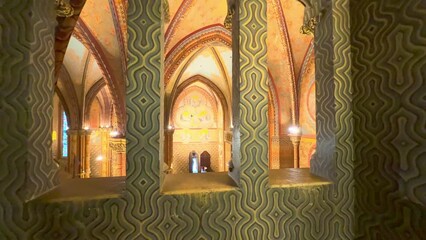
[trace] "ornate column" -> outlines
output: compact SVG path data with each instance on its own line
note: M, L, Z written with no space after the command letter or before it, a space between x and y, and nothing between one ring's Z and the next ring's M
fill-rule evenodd
M175 130L173 127L169 126L165 131L165 142L164 151L166 164L168 165L169 169L170 169L172 164L173 158L173 135Z
M222 170L226 172L227 170L228 172L228 163L232 158L231 151L232 153L232 127L229 131L225 131L224 134L224 147L225 145L224 154L224 165Z
M280 137L278 136L272 136L271 138L270 157L270 168L273 169L279 169L280 167Z
M109 176L125 176L126 174L126 139L120 138L111 138L109 144L111 154L109 155L111 156L108 161L110 161L109 165L107 170L109 174Z
M260 200L259 196L263 193L269 184L269 152L268 125L268 81L267 58L267 0L246 0L242 1L228 1L235 2L233 10L234 11L232 28L233 44L232 48L233 60L232 93L233 131L233 164L234 168L230 175L241 188L246 202L250 205L254 206L260 204Z
M90 171L91 173L90 166L90 138L91 130L81 130L79 131L80 145L80 154L82 161L81 160L80 171L80 177L83 178L90 178Z
M79 130L73 130L69 129L68 131L67 129L68 139L68 157L67 172L71 174L73 178L78 176L79 174L80 165L81 159L79 153Z
M21 208L17 204L35 197L51 189L57 182L55 178L57 166L52 160L51 148L52 104L54 89L54 77L53 72L55 60L54 49L55 16L53 2L45 0L38 1L32 0L16 0L14 1L1 1L0 6L1 24L0 61L1 65L0 72L0 171L1 180L0 190L2 194L1 205L11 209ZM13 226L13 232L18 231L15 224L18 223L27 224L29 217L21 212L4 211L1 218L9 220L1 222L2 239L7 238L3 230L9 226Z
M299 134L289 134L290 139L293 145L294 155L294 165L293 163L294 168L300 168L300 162L299 151L300 147L301 135Z
M103 158L102 163L101 176L104 177L109 177L110 175L110 169L109 171L111 159L109 156L109 151L110 133L112 129L113 128L100 128L101 146L101 155Z
M75 130L67 130L68 138L68 163L67 170L73 177L88 178L90 177L90 138L91 130L78 129L80 130L73 129Z

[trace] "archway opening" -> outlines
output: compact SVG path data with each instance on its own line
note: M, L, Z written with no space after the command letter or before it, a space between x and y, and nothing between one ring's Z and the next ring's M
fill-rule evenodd
M226 128L225 123L225 119L229 119L229 112L224 110L223 101L223 93L219 95L210 87L204 83L196 81L178 90L178 94L173 102L168 128L169 132L168 138L172 138L168 147L169 153L172 153L169 164L171 173L188 173L188 154L195 151L200 157L204 152L208 152L210 157L210 166L203 166L208 168L208 172L222 172L227 170L227 163L230 159L231 150L230 146L231 142L225 138L224 129ZM202 172L201 164L198 164L198 172Z

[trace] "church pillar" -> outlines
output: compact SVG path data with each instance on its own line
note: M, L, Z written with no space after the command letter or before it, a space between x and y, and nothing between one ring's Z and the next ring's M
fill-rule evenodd
M175 131L173 127L169 127L171 128L167 128L165 132L165 147L164 145L165 153L164 151L165 157L165 162L169 168L170 169L172 165L173 155L173 137L174 131Z
M0 45L0 138L0 176L1 182L0 191L5 198L1 197L2 206L13 210L18 203L29 200L51 189L57 182L56 173L58 166L52 159L51 149L52 103L54 88L53 84L54 76L54 29L56 24L54 6L54 1L42 0L18 0L14 1L2 1L0 10L2 35ZM1 223L3 229L10 224L12 225L17 221L25 225L28 220L27 213L12 211L3 211L2 218L15 220Z
M80 143L81 151L80 151L82 162L81 160L80 173L80 177L83 178L90 178L91 169L90 168L90 137L91 131L89 130L81 130L80 133Z
M279 169L280 167L280 140L279 136L273 136L272 135L270 145L271 143L270 150L270 162L269 160L270 168L273 169Z
M228 163L232 158L231 151L232 153L232 129L228 130L230 131L225 131L224 136L225 141L224 142L224 163L222 171L228 171Z
M235 6L232 26L233 48L233 100L232 104L233 120L233 161L234 169L230 174L237 184L241 186L245 195L247 203L255 205L260 204L257 197L269 186L269 169L268 106L268 91L267 46L266 42L267 34L266 0L242 0L234 2Z
M293 167L296 168L300 168L300 158L299 153L300 147L301 135L289 135L291 141L293 145Z
M101 141L101 148L102 164L101 175L102 177L106 177L110 176L110 172L109 170L110 168L111 158L109 158L109 147L110 131L113 129L109 128L102 128L100 129Z
M128 66L126 82L126 111L127 109L126 147L128 158L126 167L132 175L127 176L126 183L132 189L132 194L140 197L144 206L152 206L152 196L159 193L160 189L160 183L163 176L161 169L161 161L164 161L163 155L164 149L164 108L163 103L164 89L162 68L164 31L162 20L162 1L129 1L128 10ZM140 185L141 180L146 183L149 178L149 184ZM141 222L150 215L141 216ZM136 190L135 185L141 186Z
M78 135L79 137L79 131L77 130L73 130L69 129L68 131L67 129L68 139L68 161L67 172L71 174L73 178L78 176L79 172L80 159L79 152L79 140Z
M109 146L110 152L108 159L109 162L106 169L108 176L125 176L126 174L126 139L120 138L110 138Z
M90 136L91 130L85 130L79 129L81 130L67 130L68 136L68 148L69 146L68 155L68 171L73 177L88 178L90 177Z

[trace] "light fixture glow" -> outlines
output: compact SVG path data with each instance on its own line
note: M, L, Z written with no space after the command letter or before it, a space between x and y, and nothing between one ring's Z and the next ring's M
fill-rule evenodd
M104 159L102 155L100 155L96 157L96 161L102 161Z
M288 130L289 134L294 135L300 135L301 133L301 129L297 126L290 126Z
M119 134L119 132L117 131L111 131L110 134L111 137L117 137Z

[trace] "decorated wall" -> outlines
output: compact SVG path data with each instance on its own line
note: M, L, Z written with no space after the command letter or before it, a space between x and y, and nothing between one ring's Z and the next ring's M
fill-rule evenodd
M206 150L211 156L211 170L215 172L224 171L224 138L223 134L224 124L223 108L214 93L206 86L202 84L197 84L186 87L184 90L176 99L172 110L172 119L171 123L174 128L172 151L173 153L171 168L173 173L188 173L188 157L191 151L196 151L199 155Z
M309 168L312 157L316 150L316 100L315 77L315 60L314 49L310 49L307 53L306 59L308 59L302 69L304 73L304 77L299 84L299 125L301 129L300 154L300 168Z
M314 5L319 9L307 9L307 19L322 12L315 34L317 65L316 77L317 105L317 153L313 161L313 172L333 180L333 185L290 188L269 188L267 121L259 121L260 117L267 120L266 0L240 0L239 18L240 52L241 92L239 104L241 108L241 185L238 189L219 193L168 195L161 194L160 145L162 122L160 117L161 83L161 1L129 1L129 66L126 104L128 117L127 148L128 159L126 188L120 198L56 203L24 202L30 198L52 188L55 169L50 158L50 109L54 89L48 87L53 76L53 13L50 19L50 1L6 1L1 15L9 21L5 29L12 33L6 39L11 47L1 46L1 75L9 87L0 109L2 125L11 127L1 129L0 205L3 210L0 220L0 238L8 239L210 239L424 239L426 235L424 229L426 214L420 188L424 185L425 173L422 158L425 141L424 114L420 114L424 98L422 71L424 67L424 40L424 21L414 21L426 17L421 1L369 1L362 7L349 6L349 0L330 2L332 6ZM9 71L17 66L23 67L41 86L22 93L21 88L13 87L27 79L18 71ZM13 121L21 112L30 110L36 120L44 124L28 124L24 121ZM378 36L377 40L389 44L389 48L376 48L367 44L373 36ZM29 62L29 53L50 53L43 57ZM26 100L33 100L47 107L37 110ZM371 88L370 84L391 84L387 87ZM397 59L404 64L391 64L394 52ZM383 20L371 23L361 16L369 15L371 20ZM38 44L32 45L28 42L28 34ZM17 93L28 94L23 98L16 98ZM402 79L408 79L406 84L396 84ZM389 53L388 58L380 56L384 53ZM384 108L377 112L375 105ZM387 51L390 47L400 51ZM391 108L382 106L390 102ZM387 18L387 25L380 24ZM43 30L49 34L37 34Z
M407 1L365 2L355 7L351 0L351 24L352 58L351 62L353 86L354 145L358 151L354 152L355 166L355 190L356 222L359 230L357 238L377 238L421 239L426 238L426 162L426 94L426 6L424 1ZM370 21L361 21L368 17Z

